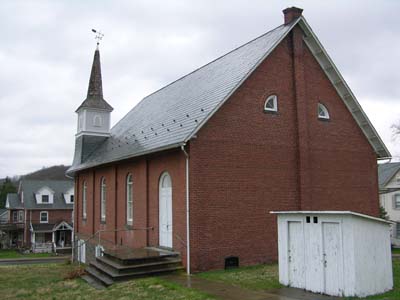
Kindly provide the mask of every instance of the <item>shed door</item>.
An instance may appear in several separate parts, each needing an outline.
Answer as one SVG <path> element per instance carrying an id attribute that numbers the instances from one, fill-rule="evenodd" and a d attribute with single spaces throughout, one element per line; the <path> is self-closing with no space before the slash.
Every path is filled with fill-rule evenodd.
<path id="1" fill-rule="evenodd" d="M 293 287 L 304 288 L 304 281 L 305 277 L 304 270 L 304 242 L 303 229 L 302 222 L 298 221 L 288 221 L 288 256 L 289 278 L 289 285 Z"/>
<path id="2" fill-rule="evenodd" d="M 324 292 L 327 294 L 340 296 L 342 288 L 341 283 L 341 270 L 342 266 L 341 261 L 341 244 L 340 227 L 340 223 L 332 222 L 322 222 L 323 244 L 324 283 Z"/>

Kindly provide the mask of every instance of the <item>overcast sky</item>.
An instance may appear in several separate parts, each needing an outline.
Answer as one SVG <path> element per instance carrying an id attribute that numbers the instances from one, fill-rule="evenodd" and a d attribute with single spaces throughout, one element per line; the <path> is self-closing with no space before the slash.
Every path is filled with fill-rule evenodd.
<path id="1" fill-rule="evenodd" d="M 394 142 L 390 125 L 400 119 L 400 36 L 400 1 L 394 0 L 378 1 L 326 1 L 269 1 L 265 0 L 221 1 L 212 0 L 190 1 L 38 1 L 0 0 L 0 176 L 23 174 L 47 166 L 58 164 L 70 164 L 72 160 L 76 128 L 76 117 L 75 110 L 85 98 L 95 43 L 91 28 L 99 29 L 106 34 L 100 46 L 102 65 L 104 97 L 113 106 L 112 121 L 113 125 L 146 95 L 200 66 L 283 23 L 282 9 L 293 5 L 304 9 L 304 15 L 349 85 L 393 156 L 400 157 L 400 140 Z"/>

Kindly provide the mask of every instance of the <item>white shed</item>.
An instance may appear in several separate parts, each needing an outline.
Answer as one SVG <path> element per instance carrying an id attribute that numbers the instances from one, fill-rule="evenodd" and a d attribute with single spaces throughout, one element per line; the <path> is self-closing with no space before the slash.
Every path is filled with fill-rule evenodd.
<path id="1" fill-rule="evenodd" d="M 390 236 L 390 222 L 369 216 L 348 211 L 279 211 L 281 212 L 270 212 L 278 215 L 279 280 L 281 284 L 302 289 L 334 296 L 354 296 L 363 297 L 383 293 L 393 288 L 392 266 Z"/>

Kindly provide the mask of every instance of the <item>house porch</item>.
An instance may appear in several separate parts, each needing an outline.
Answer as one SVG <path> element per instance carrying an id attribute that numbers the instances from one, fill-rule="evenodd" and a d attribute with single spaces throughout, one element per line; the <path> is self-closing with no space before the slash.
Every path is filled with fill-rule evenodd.
<path id="1" fill-rule="evenodd" d="M 64 221 L 58 224 L 31 224 L 31 248 L 32 252 L 37 253 L 66 252 L 70 252 L 72 249 L 72 226 Z"/>

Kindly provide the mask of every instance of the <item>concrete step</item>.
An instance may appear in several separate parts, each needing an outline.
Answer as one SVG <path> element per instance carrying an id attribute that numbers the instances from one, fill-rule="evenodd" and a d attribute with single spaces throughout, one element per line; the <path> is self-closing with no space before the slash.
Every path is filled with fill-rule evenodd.
<path id="1" fill-rule="evenodd" d="M 129 265 L 149 263 L 155 262 L 162 261 L 166 258 L 179 257 L 179 253 L 177 252 L 170 251 L 154 248 L 127 249 L 106 249 L 104 252 L 104 256 L 120 264 L 125 265 Z"/>
<path id="2" fill-rule="evenodd" d="M 103 272 L 98 269 L 91 264 L 85 269 L 86 273 L 101 283 L 106 286 L 109 286 L 114 283 L 114 282 L 110 276 Z"/>
<path id="3" fill-rule="evenodd" d="M 97 261 L 95 261 L 90 263 L 90 266 L 94 268 L 99 272 L 111 278 L 115 281 L 119 281 L 134 278 L 149 276 L 157 274 L 173 272 L 184 268 L 179 264 L 181 263 L 175 264 L 166 264 L 152 265 L 146 269 L 134 269 L 126 270 L 122 273 L 113 267 L 102 263 Z"/>
<path id="4" fill-rule="evenodd" d="M 143 263 L 139 264 L 129 264 L 131 265 L 122 264 L 117 261 L 111 259 L 107 257 L 103 256 L 104 257 L 97 257 L 96 260 L 102 264 L 113 268 L 116 272 L 121 273 L 126 273 L 143 270 L 149 270 L 153 268 L 181 266 L 181 259 L 173 257 L 171 258 L 165 258 L 161 261 Z"/>
<path id="5" fill-rule="evenodd" d="M 106 288 L 106 286 L 98 280 L 97 279 L 90 275 L 83 275 L 81 278 L 87 282 L 87 283 L 93 287 L 98 290 L 102 290 Z"/>

